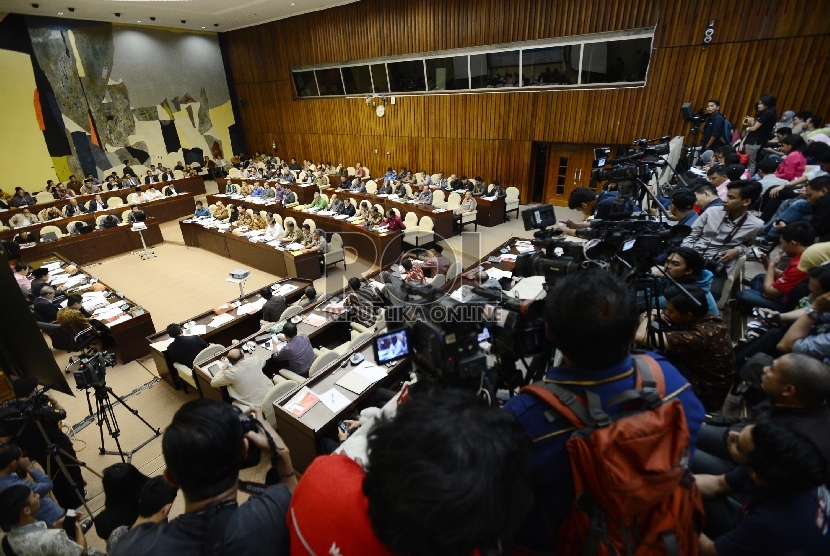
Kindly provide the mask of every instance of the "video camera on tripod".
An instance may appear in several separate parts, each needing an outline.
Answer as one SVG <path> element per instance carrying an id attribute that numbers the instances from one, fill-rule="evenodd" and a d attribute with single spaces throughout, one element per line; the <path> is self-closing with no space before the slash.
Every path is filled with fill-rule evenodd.
<path id="1" fill-rule="evenodd" d="M 589 188 L 596 189 L 598 182 L 609 182 L 605 189 L 616 189 L 618 192 L 610 218 L 615 219 L 628 218 L 634 211 L 633 207 L 636 202 L 641 208 L 643 201 L 647 196 L 653 201 L 665 217 L 671 217 L 654 197 L 648 186 L 656 168 L 662 168 L 667 162 L 659 156 L 670 154 L 670 146 L 668 142 L 671 137 L 669 135 L 653 139 L 641 139 L 634 141 L 633 146 L 627 154 L 608 159 L 610 147 L 594 148 L 594 157 L 598 167 L 592 170 Z"/>
<path id="2" fill-rule="evenodd" d="M 117 363 L 115 355 L 109 352 L 97 352 L 93 353 L 83 353 L 76 359 L 70 359 L 70 365 L 78 364 L 78 369 L 72 373 L 78 390 L 85 390 L 91 388 L 98 388 L 106 386 L 106 367 L 114 367 Z"/>
<path id="3" fill-rule="evenodd" d="M 26 420 L 42 421 L 52 423 L 57 423 L 65 419 L 67 414 L 64 410 L 55 409 L 49 405 L 49 399 L 46 394 L 54 385 L 50 384 L 31 394 L 21 405 L 19 411 L 19 419 Z"/>

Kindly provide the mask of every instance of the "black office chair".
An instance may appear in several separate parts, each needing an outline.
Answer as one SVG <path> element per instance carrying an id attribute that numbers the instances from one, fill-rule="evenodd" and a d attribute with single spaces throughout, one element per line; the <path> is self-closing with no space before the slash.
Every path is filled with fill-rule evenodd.
<path id="1" fill-rule="evenodd" d="M 89 346 L 94 342 L 100 340 L 100 336 L 92 325 L 74 335 L 65 327 L 52 323 L 38 322 L 38 327 L 50 337 L 53 348 L 69 352 L 80 352 L 83 354 L 87 354 L 97 351 Z M 72 357 L 70 359 L 70 366 L 73 362 Z"/>

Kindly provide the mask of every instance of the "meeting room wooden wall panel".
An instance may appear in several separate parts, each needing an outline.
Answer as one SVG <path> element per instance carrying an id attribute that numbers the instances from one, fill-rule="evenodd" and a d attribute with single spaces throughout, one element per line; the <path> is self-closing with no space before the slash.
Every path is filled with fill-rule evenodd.
<path id="1" fill-rule="evenodd" d="M 357 4 L 260 26 L 255 33 L 245 30 L 231 33 L 230 58 L 240 97 L 246 99 L 241 118 L 250 149 L 269 150 L 272 139 L 277 142 L 279 155 L 330 159 L 351 164 L 360 159 L 377 177 L 389 164 L 477 174 L 526 189 L 529 161 L 532 141 L 590 144 L 624 144 L 636 138 L 689 132 L 678 116 L 678 106 L 687 99 L 699 104 L 713 95 L 722 99 L 726 115 L 737 124 L 764 91 L 777 92 L 780 107 L 808 108 L 826 114 L 829 101 L 824 93 L 830 84 L 827 57 L 830 41 L 827 36 L 786 37 L 788 33 L 825 33 L 829 24 L 806 4 L 789 1 L 729 2 L 705 0 L 694 10 L 682 9 L 675 2 L 631 0 L 588 9 L 578 2 L 488 2 L 473 0 L 411 2 L 366 0 Z M 647 26 L 657 23 L 648 87 L 629 89 L 400 97 L 384 119 L 373 117 L 362 98 L 295 101 L 289 66 L 539 38 Z M 716 19 L 715 41 L 705 49 L 699 44 L 709 17 Z M 491 156 L 509 151 L 511 159 L 491 166 Z M 777 14 L 779 21 L 769 22 L 763 13 Z M 736 38 L 766 41 L 725 43 Z M 481 164 L 476 170 L 465 166 L 472 163 Z"/>

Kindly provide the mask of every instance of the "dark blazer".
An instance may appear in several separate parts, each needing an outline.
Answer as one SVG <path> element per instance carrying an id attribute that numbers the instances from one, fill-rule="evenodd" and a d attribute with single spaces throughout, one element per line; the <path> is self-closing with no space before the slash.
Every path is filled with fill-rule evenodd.
<path id="1" fill-rule="evenodd" d="M 73 216 L 77 213 L 81 213 L 82 214 L 87 212 L 79 203 L 76 208 L 75 206 L 74 208 L 71 204 L 66 206 L 66 216 L 69 217 Z"/>
<path id="2" fill-rule="evenodd" d="M 175 177 L 172 173 L 162 173 L 161 176 L 161 180 L 164 181 L 172 181 L 176 178 Z"/>
<path id="3" fill-rule="evenodd" d="M 275 323 L 279 321 L 283 313 L 287 307 L 286 299 L 282 296 L 274 295 L 264 305 L 262 311 L 262 320 Z"/>
<path id="4" fill-rule="evenodd" d="M 59 306 L 42 297 L 37 297 L 34 302 L 34 310 L 44 321 L 51 322 L 55 321 L 59 310 Z"/>
<path id="5" fill-rule="evenodd" d="M 172 196 L 170 195 L 181 193 L 178 189 L 174 184 L 171 184 L 165 187 L 167 188 L 166 196 Z"/>
<path id="6" fill-rule="evenodd" d="M 152 176 L 145 176 L 144 181 L 145 185 L 148 185 L 154 183 L 158 183 L 159 181 L 158 177 L 154 175 L 150 175 Z"/>
<path id="7" fill-rule="evenodd" d="M 171 361 L 175 363 L 179 363 L 191 369 L 196 356 L 209 345 L 204 339 L 199 336 L 187 336 L 181 335 L 174 340 L 167 348 L 166 352 Z"/>
<path id="8" fill-rule="evenodd" d="M 102 207 L 98 207 L 98 203 L 97 201 L 93 199 L 93 200 L 89 201 L 89 210 L 90 212 L 95 211 L 101 209 L 107 209 L 108 207 L 107 203 L 105 199 L 102 199 L 101 206 Z"/>

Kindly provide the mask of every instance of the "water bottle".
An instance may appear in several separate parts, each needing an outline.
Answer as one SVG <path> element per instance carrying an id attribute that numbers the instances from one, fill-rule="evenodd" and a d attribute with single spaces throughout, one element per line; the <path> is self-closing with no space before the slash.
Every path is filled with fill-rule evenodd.
<path id="1" fill-rule="evenodd" d="M 66 512 L 63 523 L 63 528 L 69 538 L 74 541 L 76 537 L 76 520 L 77 518 L 75 509 L 67 509 Z"/>

